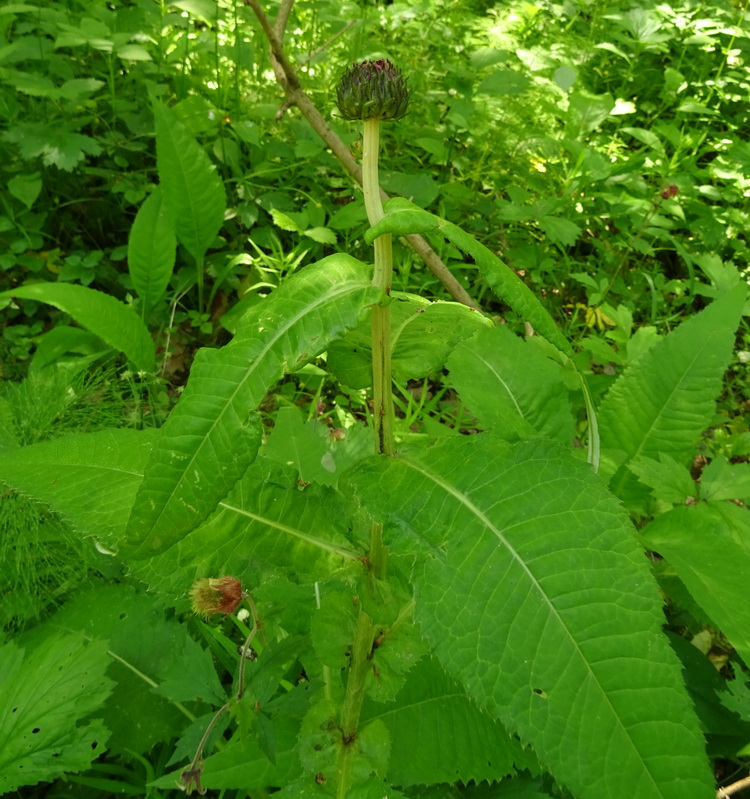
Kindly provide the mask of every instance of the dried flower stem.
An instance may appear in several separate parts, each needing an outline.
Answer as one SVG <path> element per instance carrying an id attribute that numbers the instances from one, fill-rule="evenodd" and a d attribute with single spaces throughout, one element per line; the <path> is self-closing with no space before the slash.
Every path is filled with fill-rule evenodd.
<path id="1" fill-rule="evenodd" d="M 260 622 L 255 605 L 248 593 L 243 591 L 242 598 L 248 602 L 253 620 L 253 625 L 242 647 L 237 682 L 238 687 L 236 695 L 222 706 L 214 715 L 207 727 L 199 743 L 194 757 L 189 766 L 181 772 L 181 786 L 189 796 L 194 785 L 199 794 L 204 795 L 207 791 L 199 784 L 203 769 L 203 752 L 211 734 L 219 720 L 231 707 L 243 698 L 245 686 L 245 665 L 249 648 L 260 627 Z"/>

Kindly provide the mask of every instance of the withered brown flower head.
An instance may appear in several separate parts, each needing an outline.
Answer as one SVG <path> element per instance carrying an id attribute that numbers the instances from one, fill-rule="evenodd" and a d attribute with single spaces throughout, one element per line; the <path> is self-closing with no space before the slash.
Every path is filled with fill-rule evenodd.
<path id="1" fill-rule="evenodd" d="M 239 579 L 229 576 L 217 578 L 203 578 L 196 581 L 191 588 L 189 593 L 193 611 L 197 614 L 206 617 L 219 613 L 230 614 L 236 610 L 242 599 L 242 586 Z"/>

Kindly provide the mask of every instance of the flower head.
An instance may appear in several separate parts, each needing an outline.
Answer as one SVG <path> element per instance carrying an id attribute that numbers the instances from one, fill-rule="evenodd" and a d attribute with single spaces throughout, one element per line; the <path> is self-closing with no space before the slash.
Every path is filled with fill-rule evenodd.
<path id="1" fill-rule="evenodd" d="M 196 581 L 190 589 L 190 596 L 193 612 L 206 617 L 219 613 L 230 614 L 234 612 L 243 598 L 241 581 L 236 578 L 229 576 L 217 578 L 203 578 Z"/>
<path id="2" fill-rule="evenodd" d="M 347 70 L 339 82 L 337 89 L 337 106 L 343 118 L 351 120 L 384 119 L 398 119 L 404 116 L 407 111 L 410 93 L 406 84 L 406 80 L 390 60 L 382 59 L 375 61 L 364 61 L 354 65 Z"/>

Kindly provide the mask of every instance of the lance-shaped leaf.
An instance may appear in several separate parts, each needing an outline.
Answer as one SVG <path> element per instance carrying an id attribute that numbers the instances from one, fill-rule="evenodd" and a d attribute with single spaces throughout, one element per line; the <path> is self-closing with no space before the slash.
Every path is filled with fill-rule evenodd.
<path id="1" fill-rule="evenodd" d="M 0 457 L 0 481 L 21 493 L 48 506 L 81 531 L 102 540 L 109 547 L 116 547 L 124 532 L 146 462 L 157 432 L 120 429 L 73 435 L 16 449 Z"/>
<path id="2" fill-rule="evenodd" d="M 174 268 L 176 255 L 176 243 L 174 223 L 167 212 L 160 187 L 157 187 L 140 208 L 133 223 L 128 240 L 128 268 L 134 286 L 143 302 L 144 310 L 152 307 L 161 297 L 166 289 Z"/>
<path id="3" fill-rule="evenodd" d="M 0 293 L 0 301 L 17 298 L 33 300 L 51 305 L 70 315 L 73 319 L 99 337 L 111 347 L 123 353 L 141 370 L 150 371 L 154 369 L 154 345 L 147 328 L 133 310 L 115 298 L 102 292 L 79 285 L 62 283 L 35 283 L 22 286 Z"/>
<path id="4" fill-rule="evenodd" d="M 437 230 L 451 242 L 473 258 L 480 272 L 498 297 L 506 303 L 523 319 L 533 325 L 535 330 L 568 356 L 574 355 L 571 346 L 549 313 L 522 280 L 490 250 L 457 226 L 441 218 L 424 211 L 403 198 L 395 198 L 385 203 L 386 216 L 366 232 L 365 238 L 369 242 L 381 235 L 389 233 L 399 235 Z"/>
<path id="5" fill-rule="evenodd" d="M 364 310 L 379 298 L 380 292 L 370 285 L 367 266 L 346 255 L 333 255 L 301 271 L 238 322 L 235 339 L 222 349 L 204 349 L 198 352 L 184 394 L 170 416 L 154 448 L 128 524 L 128 542 L 125 551 L 137 559 L 164 551 L 207 518 L 246 470 L 257 453 L 262 428 L 255 412 L 265 395 L 278 380 L 327 348 L 329 342 L 356 324 Z"/>
<path id="6" fill-rule="evenodd" d="M 222 181 L 207 155 L 172 111 L 155 99 L 153 105 L 156 128 L 157 166 L 165 203 L 171 214 L 179 240 L 196 260 L 201 260 L 214 240 L 223 222 L 226 205 L 226 195 Z"/>
<path id="7" fill-rule="evenodd" d="M 640 483 L 627 466 L 640 457 L 656 459 L 663 453 L 681 462 L 689 460 L 699 436 L 711 423 L 715 400 L 721 389 L 721 379 L 730 362 L 734 338 L 744 302 L 747 287 L 739 285 L 698 314 L 688 319 L 666 337 L 655 344 L 615 382 L 600 406 L 600 422 L 602 430 L 602 447 L 619 466 L 610 483 L 611 490 L 625 502 L 636 502 L 648 495 L 648 489 Z"/>
<path id="8" fill-rule="evenodd" d="M 482 331 L 456 347 L 447 362 L 451 383 L 483 427 L 497 431 L 509 440 L 536 435 L 543 435 L 568 444 L 572 442 L 575 430 L 570 404 L 559 365 L 544 356 L 534 345 L 534 340 L 524 341 L 502 326 L 496 326 Z"/>
<path id="9" fill-rule="evenodd" d="M 351 515 L 341 496 L 329 489 L 312 487 L 300 492 L 295 474 L 261 469 L 262 458 L 255 462 L 211 517 L 165 552 L 132 565 L 133 574 L 162 593 L 180 595 L 197 579 L 206 575 L 236 573 L 239 568 L 257 575 L 276 571 L 314 580 L 347 562 L 355 563 L 362 554 L 354 549 L 345 535 Z"/>
<path id="10" fill-rule="evenodd" d="M 409 548 L 418 552 L 414 573 L 417 620 L 447 672 L 462 682 L 471 697 L 537 750 L 541 762 L 580 799 L 708 799 L 714 792 L 699 728 L 682 683 L 680 668 L 659 628 L 663 618 L 658 593 L 622 508 L 588 467 L 548 440 L 509 445 L 489 433 L 477 436 L 445 439 L 427 450 L 394 458 L 372 460 L 355 469 L 352 479 L 369 510 L 390 522 L 387 543 L 393 550 Z"/>

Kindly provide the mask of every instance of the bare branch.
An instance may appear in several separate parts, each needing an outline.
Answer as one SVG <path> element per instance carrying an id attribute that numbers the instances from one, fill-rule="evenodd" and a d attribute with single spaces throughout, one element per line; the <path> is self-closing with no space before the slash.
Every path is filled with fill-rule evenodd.
<path id="1" fill-rule="evenodd" d="M 730 785 L 718 790 L 716 795 L 716 799 L 725 799 L 745 788 L 750 786 L 750 775 Z"/>

